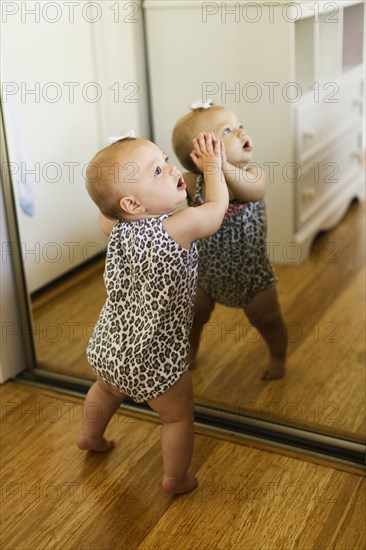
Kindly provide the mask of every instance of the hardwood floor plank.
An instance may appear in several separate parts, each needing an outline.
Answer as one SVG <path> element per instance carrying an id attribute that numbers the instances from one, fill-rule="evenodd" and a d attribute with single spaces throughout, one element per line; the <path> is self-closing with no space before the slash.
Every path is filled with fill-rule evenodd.
<path id="1" fill-rule="evenodd" d="M 230 444 L 221 444 L 198 473 L 205 480 L 197 492 L 190 497 L 190 502 L 183 500 L 174 503 L 167 514 L 162 517 L 156 527 L 140 546 L 138 550 L 148 550 L 155 547 L 168 550 L 179 540 L 179 548 L 186 550 L 194 548 L 199 537 L 205 541 L 204 548 L 211 549 L 265 550 L 280 549 L 288 550 L 302 548 L 322 550 L 333 540 L 335 521 L 347 515 L 349 494 L 360 490 L 360 478 L 343 480 L 343 472 L 340 477 L 333 478 L 333 471 L 323 467 L 309 467 L 305 462 L 291 462 L 288 458 L 248 451 L 247 456 L 238 448 L 231 449 Z M 360 530 L 353 518 L 347 528 L 351 539 L 356 540 Z M 352 548 L 356 550 L 363 548 L 364 534 Z M 312 544 L 313 540 L 322 540 L 326 546 Z M 338 514 L 334 515 L 334 500 L 338 507 Z"/>
<path id="2" fill-rule="evenodd" d="M 359 487 L 354 492 L 352 500 L 348 506 L 347 515 L 344 515 L 344 519 L 343 522 L 338 530 L 336 539 L 332 541 L 334 550 L 346 550 L 361 547 L 366 545 L 365 528 L 366 506 L 366 482 L 364 479 L 359 481 Z M 350 518 L 354 527 L 353 529 L 348 529 Z M 327 548 L 331 548 L 329 543 Z"/>
<path id="3" fill-rule="evenodd" d="M 365 493 L 365 479 L 346 479 L 338 476 L 338 472 L 333 472 L 322 495 L 320 495 L 310 522 L 307 523 L 298 541 L 295 541 L 296 548 L 318 548 L 331 549 L 340 548 L 343 550 L 362 548 L 365 541 L 364 536 L 361 532 L 365 519 L 365 515 L 361 518 L 362 510 L 362 505 L 359 509 L 357 503 Z M 348 529 L 348 522 L 351 515 L 356 527 L 358 518 L 359 529 L 351 530 Z M 326 513 L 323 503 L 329 504 L 329 513 Z M 343 538 L 343 546 L 339 546 L 341 537 Z M 306 541 L 306 545 L 302 541 Z"/>
<path id="4" fill-rule="evenodd" d="M 2 405 L 1 428 L 1 550 L 55 550 L 166 549 L 279 550 L 362 550 L 365 544 L 364 478 L 300 460 L 196 434 L 192 471 L 197 473 L 200 484 L 197 490 L 187 495 L 176 497 L 165 494 L 161 488 L 161 461 L 158 425 L 118 414 L 108 428 L 107 436 L 115 438 L 118 447 L 108 454 L 81 453 L 74 444 L 79 431 L 83 401 L 36 388 L 10 382 L 0 387 Z"/>

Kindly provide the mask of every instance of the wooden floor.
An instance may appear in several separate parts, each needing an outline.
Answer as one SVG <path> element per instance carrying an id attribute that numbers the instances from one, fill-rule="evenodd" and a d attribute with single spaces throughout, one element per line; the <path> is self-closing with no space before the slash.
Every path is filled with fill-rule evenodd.
<path id="1" fill-rule="evenodd" d="M 364 241 L 365 213 L 364 203 L 354 203 L 338 227 L 318 238 L 308 260 L 300 265 L 277 265 L 278 289 L 290 340 L 287 377 L 280 381 L 266 382 L 260 381 L 260 373 L 266 361 L 266 348 L 240 310 L 217 306 L 203 336 L 197 367 L 193 372 L 196 400 L 202 403 L 215 403 L 218 407 L 240 413 L 244 412 L 328 433 L 333 433 L 356 440 L 363 440 L 365 433 L 365 356 L 364 352 L 365 308 L 365 245 Z M 92 378 L 85 356 L 86 345 L 105 298 L 102 276 L 103 262 L 75 277 L 66 284 L 35 300 L 33 306 L 37 338 L 37 353 L 41 367 Z"/>
<path id="2" fill-rule="evenodd" d="M 74 443 L 79 431 L 82 401 L 77 399 L 8 381 L 0 390 L 2 404 L 1 413 L 1 550 L 170 550 L 174 548 L 181 550 L 363 550 L 366 544 L 365 525 L 365 481 L 363 477 L 296 459 L 196 434 L 192 470 L 199 478 L 199 487 L 191 494 L 175 497 L 165 494 L 160 487 L 161 478 L 160 427 L 156 424 L 117 414 L 108 429 L 107 435 L 116 439 L 117 447 L 107 455 L 84 453 L 77 449 Z"/>

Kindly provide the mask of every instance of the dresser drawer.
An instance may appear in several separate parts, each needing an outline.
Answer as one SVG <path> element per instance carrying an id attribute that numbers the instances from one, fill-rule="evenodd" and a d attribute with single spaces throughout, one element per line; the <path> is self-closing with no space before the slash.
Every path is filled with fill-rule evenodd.
<path id="1" fill-rule="evenodd" d="M 312 100 L 307 100 L 296 106 L 296 157 L 298 162 L 302 164 L 315 155 L 318 150 L 325 147 L 328 141 L 332 141 L 337 130 L 337 124 L 339 124 L 341 119 L 336 116 L 336 111 L 339 110 L 339 103 L 317 103 Z"/>
<path id="2" fill-rule="evenodd" d="M 320 98 L 318 103 L 314 101 L 314 96 L 307 98 L 296 106 L 296 126 L 295 130 L 296 138 L 296 159 L 301 164 L 310 160 L 322 149 L 327 148 L 332 141 L 344 136 L 345 130 L 353 119 L 357 126 L 357 121 L 362 125 L 363 106 L 363 80 L 362 76 L 344 77 L 336 83 L 329 83 L 331 93 Z M 330 103 L 331 99 L 335 103 Z M 335 84 L 339 87 L 334 88 Z"/>
<path id="3" fill-rule="evenodd" d="M 322 154 L 312 158 L 308 163 L 303 163 L 299 179 L 296 183 L 296 215 L 297 225 L 296 230 L 298 230 L 326 203 L 335 195 L 340 188 L 348 182 L 350 178 L 359 176 L 363 171 L 362 134 L 362 125 L 358 131 L 354 131 L 346 137 L 343 137 L 338 143 L 331 148 L 324 150 Z"/>
<path id="4" fill-rule="evenodd" d="M 362 76 L 357 76 L 352 78 L 345 78 L 341 80 L 339 84 L 340 108 L 339 116 L 341 116 L 343 120 L 347 121 L 353 118 L 357 117 L 361 119 L 364 111 L 364 80 Z"/>

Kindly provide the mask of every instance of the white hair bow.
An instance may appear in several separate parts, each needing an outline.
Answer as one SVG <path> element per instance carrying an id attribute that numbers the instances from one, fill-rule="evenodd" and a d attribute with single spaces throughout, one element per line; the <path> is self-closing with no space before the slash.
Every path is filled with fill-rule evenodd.
<path id="1" fill-rule="evenodd" d="M 213 103 L 211 99 L 210 99 L 205 102 L 201 101 L 203 100 L 198 100 L 192 104 L 190 108 L 193 110 L 202 109 L 209 109 L 212 105 Z"/>
<path id="2" fill-rule="evenodd" d="M 136 138 L 135 131 L 133 130 L 131 130 L 126 133 L 120 136 L 114 137 L 109 137 L 108 140 L 108 145 L 114 144 L 115 143 L 120 140 L 127 138 Z"/>

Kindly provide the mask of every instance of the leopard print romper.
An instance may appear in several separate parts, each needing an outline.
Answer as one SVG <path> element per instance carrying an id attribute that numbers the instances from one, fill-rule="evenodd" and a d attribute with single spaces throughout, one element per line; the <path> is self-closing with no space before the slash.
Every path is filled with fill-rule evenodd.
<path id="1" fill-rule="evenodd" d="M 136 402 L 149 401 L 166 392 L 188 368 L 186 359 L 189 349 L 188 337 L 192 322 L 194 300 L 196 288 L 198 255 L 195 242 L 188 251 L 174 241 L 165 230 L 162 223 L 168 215 L 129 222 L 118 222 L 114 227 L 108 243 L 104 275 L 107 297 L 87 348 L 87 358 L 96 375 L 107 384 L 130 396 Z"/>
<path id="2" fill-rule="evenodd" d="M 234 199 L 230 201 L 228 210 L 221 226 L 215 234 L 198 242 L 199 262 L 199 285 L 213 300 L 227 306 L 244 308 L 252 299 L 256 293 L 274 285 L 276 281 L 275 273 L 267 255 L 266 244 L 266 223 L 265 202 L 261 200 L 256 202 L 245 202 Z M 200 174 L 197 178 L 193 205 L 197 206 L 205 203 L 202 195 L 202 177 Z"/>

